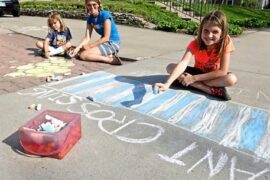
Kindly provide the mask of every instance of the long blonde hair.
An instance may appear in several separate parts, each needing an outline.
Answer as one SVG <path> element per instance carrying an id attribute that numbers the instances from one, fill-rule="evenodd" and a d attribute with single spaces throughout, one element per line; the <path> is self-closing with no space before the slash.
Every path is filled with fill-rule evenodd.
<path id="1" fill-rule="evenodd" d="M 61 19 L 61 15 L 58 13 L 53 13 L 49 15 L 47 23 L 48 23 L 48 27 L 50 28 L 50 31 L 53 31 L 52 25 L 55 20 L 59 21 L 60 23 L 60 31 L 62 32 L 66 31 L 67 28 L 62 18 Z"/>
<path id="2" fill-rule="evenodd" d="M 223 52 L 224 48 L 226 45 L 226 41 L 228 34 L 228 24 L 227 19 L 224 13 L 220 11 L 215 11 L 211 12 L 204 17 L 200 25 L 197 39 L 198 43 L 198 46 L 200 50 L 204 50 L 207 49 L 207 48 L 203 41 L 201 36 L 204 24 L 209 23 L 218 26 L 221 30 L 222 34 L 221 35 L 220 41 L 218 44 L 216 53 L 219 55 Z"/>

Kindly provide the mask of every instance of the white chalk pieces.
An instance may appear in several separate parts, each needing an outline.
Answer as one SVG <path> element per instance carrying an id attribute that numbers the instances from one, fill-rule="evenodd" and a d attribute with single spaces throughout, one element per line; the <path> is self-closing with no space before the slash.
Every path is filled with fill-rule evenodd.
<path id="1" fill-rule="evenodd" d="M 54 76 L 49 76 L 46 78 L 46 82 L 56 81 L 60 81 L 63 80 L 63 76 L 58 76 L 52 75 Z"/>
<path id="2" fill-rule="evenodd" d="M 40 104 L 35 105 L 37 104 L 30 104 L 32 105 L 28 106 L 28 109 L 39 111 L 42 109 L 42 105 Z"/>

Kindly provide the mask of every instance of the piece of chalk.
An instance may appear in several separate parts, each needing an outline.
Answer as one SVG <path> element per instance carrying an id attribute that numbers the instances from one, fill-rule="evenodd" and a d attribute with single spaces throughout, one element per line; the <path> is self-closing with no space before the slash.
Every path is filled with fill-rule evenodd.
<path id="1" fill-rule="evenodd" d="M 34 104 L 30 104 L 32 105 L 28 106 L 28 109 L 35 109 L 36 105 Z"/>
<path id="2" fill-rule="evenodd" d="M 65 73 L 64 72 L 64 76 L 67 76 L 72 74 L 69 72 Z"/>
<path id="3" fill-rule="evenodd" d="M 159 92 L 159 87 L 158 86 L 154 86 L 153 90 L 153 94 L 158 94 Z"/>
<path id="4" fill-rule="evenodd" d="M 40 105 L 42 104 L 38 104 L 35 106 L 35 110 L 40 111 L 42 106 Z"/>
<path id="5" fill-rule="evenodd" d="M 51 79 L 53 81 L 59 81 L 63 79 L 63 76 L 52 76 Z"/>
<path id="6" fill-rule="evenodd" d="M 49 132 L 55 132 L 55 128 L 51 125 L 53 124 L 47 123 L 43 124 L 45 123 L 41 124 L 41 128 L 43 128 L 40 130 L 44 131 Z"/>
<path id="7" fill-rule="evenodd" d="M 55 121 L 62 121 L 54 117 L 47 114 L 46 113 L 45 118 L 46 120 L 50 121 L 54 120 Z"/>
<path id="8" fill-rule="evenodd" d="M 90 96 L 86 97 L 91 101 L 95 102 L 95 98 Z"/>
<path id="9" fill-rule="evenodd" d="M 47 77 L 46 80 L 46 82 L 50 82 L 51 81 L 51 77 Z"/>

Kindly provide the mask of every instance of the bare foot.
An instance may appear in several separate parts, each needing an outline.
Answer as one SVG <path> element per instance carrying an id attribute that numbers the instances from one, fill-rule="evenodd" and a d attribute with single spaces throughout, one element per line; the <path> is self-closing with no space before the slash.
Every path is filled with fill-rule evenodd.
<path id="1" fill-rule="evenodd" d="M 50 56 L 49 52 L 45 52 L 44 55 L 44 57 L 48 59 Z"/>

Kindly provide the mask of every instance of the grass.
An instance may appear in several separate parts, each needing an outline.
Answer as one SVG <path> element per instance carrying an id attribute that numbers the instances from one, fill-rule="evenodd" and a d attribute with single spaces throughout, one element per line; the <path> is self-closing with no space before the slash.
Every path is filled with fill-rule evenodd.
<path id="1" fill-rule="evenodd" d="M 221 10 L 226 14 L 229 20 L 238 20 L 250 18 L 256 18 L 262 20 L 270 20 L 270 9 L 267 9 L 263 10 L 257 9 L 245 8 L 237 6 L 223 6 L 225 5 L 221 6 Z"/>

